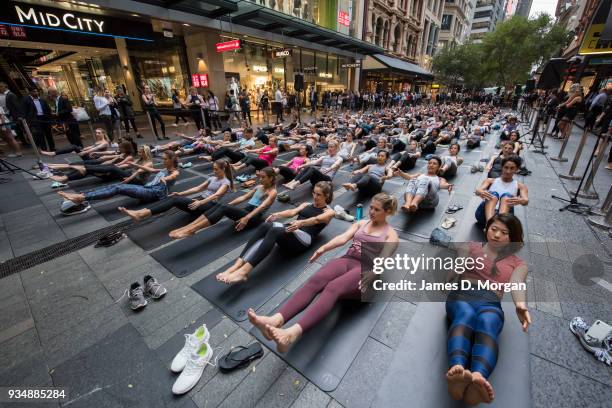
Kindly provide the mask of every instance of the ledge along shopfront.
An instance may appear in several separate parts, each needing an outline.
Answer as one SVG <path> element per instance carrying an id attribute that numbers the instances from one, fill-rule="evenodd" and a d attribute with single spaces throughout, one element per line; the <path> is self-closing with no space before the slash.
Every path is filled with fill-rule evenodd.
<path id="1" fill-rule="evenodd" d="M 379 90 L 384 91 L 423 91 L 429 87 L 434 78 L 432 73 L 416 65 L 400 59 L 380 54 L 375 54 L 366 58 L 363 63 L 361 83 L 362 88 L 371 92 Z"/>
<path id="2" fill-rule="evenodd" d="M 170 103 L 170 88 L 183 89 L 188 83 L 188 73 L 182 37 L 167 38 L 151 19 L 65 2 L 37 2 L 3 1 L 0 5 L 0 80 L 7 82 L 12 89 L 23 94 L 29 87 L 36 86 L 42 89 L 44 94 L 50 87 L 67 93 L 72 102 L 93 111 L 92 100 L 96 87 L 103 87 L 114 93 L 119 87 L 132 98 L 136 110 L 140 110 L 141 91 L 144 85 L 149 85 L 157 95 L 160 102 Z"/>

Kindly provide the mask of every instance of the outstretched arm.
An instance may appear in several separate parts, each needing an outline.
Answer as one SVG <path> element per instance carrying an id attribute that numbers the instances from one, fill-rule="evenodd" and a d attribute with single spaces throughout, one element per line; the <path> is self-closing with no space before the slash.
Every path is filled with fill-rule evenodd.
<path id="1" fill-rule="evenodd" d="M 331 240 L 322 246 L 317 249 L 313 254 L 309 261 L 311 263 L 315 261 L 318 258 L 324 253 L 339 247 L 345 244 L 350 241 L 358 230 L 360 226 L 368 221 L 364 220 L 357 223 L 352 224 L 345 232 L 335 237 Z"/>
<path id="2" fill-rule="evenodd" d="M 517 290 L 512 290 L 512 295 L 516 310 L 517 316 L 522 325 L 523 331 L 527 332 L 528 328 L 531 323 L 531 318 L 527 307 L 526 290 Z M 514 270 L 511 277 L 511 283 L 525 283 L 528 271 L 527 265 L 523 263 Z"/>

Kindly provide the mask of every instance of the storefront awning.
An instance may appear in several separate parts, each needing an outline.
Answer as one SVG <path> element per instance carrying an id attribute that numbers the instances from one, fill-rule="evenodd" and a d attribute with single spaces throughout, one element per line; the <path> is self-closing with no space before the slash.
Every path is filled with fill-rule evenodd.
<path id="1" fill-rule="evenodd" d="M 221 20 L 244 26 L 278 34 L 291 38 L 297 39 L 364 55 L 380 54 L 384 49 L 375 45 L 301 19 L 258 4 L 254 2 L 237 0 L 143 0 L 147 3 L 153 4 L 167 8 Z"/>
<path id="2" fill-rule="evenodd" d="M 416 65 L 400 59 L 380 54 L 375 54 L 370 57 L 368 56 L 362 65 L 364 71 L 371 70 L 387 70 L 389 69 L 398 71 L 405 74 L 413 76 L 419 79 L 432 80 L 434 77 L 432 73 Z"/>

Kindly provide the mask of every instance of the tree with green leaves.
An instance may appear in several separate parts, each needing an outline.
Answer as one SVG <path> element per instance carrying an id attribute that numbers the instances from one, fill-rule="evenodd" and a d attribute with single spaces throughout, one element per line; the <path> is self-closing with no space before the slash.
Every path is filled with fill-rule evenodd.
<path id="1" fill-rule="evenodd" d="M 432 64 L 432 68 L 438 81 L 453 87 L 461 85 L 470 89 L 478 89 L 486 86 L 503 85 L 508 89 L 519 83 L 524 83 L 528 78 L 533 66 L 543 64 L 568 43 L 571 35 L 562 27 L 554 23 L 549 15 L 543 14 L 530 20 L 520 16 L 515 16 L 497 26 L 495 31 L 486 34 L 481 43 L 468 43 L 451 48 L 445 48 L 435 55 Z"/>

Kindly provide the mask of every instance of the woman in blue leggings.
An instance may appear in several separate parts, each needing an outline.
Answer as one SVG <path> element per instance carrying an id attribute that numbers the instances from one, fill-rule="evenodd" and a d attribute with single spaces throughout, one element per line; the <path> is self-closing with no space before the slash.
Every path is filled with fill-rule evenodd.
<path id="1" fill-rule="evenodd" d="M 520 222 L 513 214 L 495 214 L 486 224 L 486 244 L 471 242 L 467 248 L 458 251 L 458 256 L 479 259 L 482 263 L 461 275 L 453 275 L 471 283 L 472 290 L 455 290 L 449 293 L 446 303 L 447 316 L 450 323 L 447 340 L 448 364 L 449 368 L 446 374 L 449 393 L 454 400 L 462 400 L 469 406 L 483 403 L 490 403 L 495 397 L 493 388 L 487 379 L 495 369 L 498 353 L 498 337 L 504 325 L 504 314 L 500 303 L 504 292 L 500 290 L 491 290 L 475 289 L 479 281 L 500 284 L 508 284 L 525 283 L 528 271 L 526 263 L 515 254 L 523 245 L 523 230 Z M 531 321 L 526 302 L 526 290 L 512 289 L 512 295 L 517 315 L 525 333 Z"/>
<path id="2" fill-rule="evenodd" d="M 61 191 L 57 193 L 66 200 L 79 204 L 92 200 L 100 200 L 109 198 L 119 194 L 138 199 L 144 202 L 149 202 L 161 200 L 167 196 L 169 191 L 179 174 L 178 165 L 178 157 L 171 151 L 166 151 L 163 155 L 164 169 L 158 169 L 133 163 L 131 164 L 136 168 L 154 173 L 156 173 L 152 180 L 144 185 L 120 183 L 101 188 L 84 193 L 68 193 Z"/>

